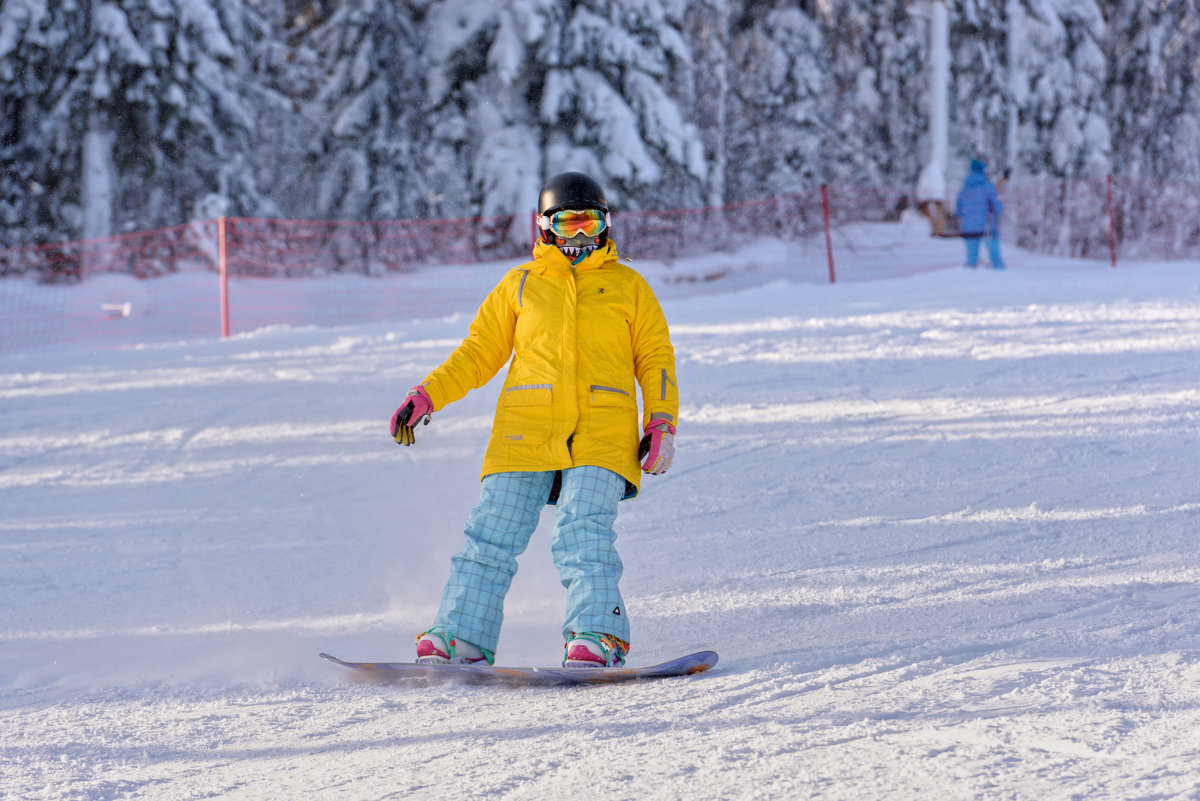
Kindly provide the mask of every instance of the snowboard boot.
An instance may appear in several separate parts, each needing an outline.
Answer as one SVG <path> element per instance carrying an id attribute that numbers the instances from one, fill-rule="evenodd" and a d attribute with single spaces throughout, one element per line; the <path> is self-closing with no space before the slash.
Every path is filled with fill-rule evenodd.
<path id="1" fill-rule="evenodd" d="M 416 639 L 417 653 L 416 663 L 421 664 L 473 664 L 482 662 L 491 665 L 495 656 L 471 643 L 453 638 L 445 627 L 437 626 L 418 635 Z"/>
<path id="2" fill-rule="evenodd" d="M 589 632 L 574 633 L 565 645 L 564 652 L 563 666 L 568 668 L 609 667 L 623 666 L 625 656 L 629 649 L 628 644 L 612 635 Z"/>

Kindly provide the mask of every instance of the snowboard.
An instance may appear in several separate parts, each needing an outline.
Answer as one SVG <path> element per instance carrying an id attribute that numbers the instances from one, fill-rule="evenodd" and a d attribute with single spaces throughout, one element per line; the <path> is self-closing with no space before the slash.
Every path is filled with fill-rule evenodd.
<path id="1" fill-rule="evenodd" d="M 717 664 L 718 654 L 712 651 L 702 651 L 647 667 L 577 668 L 549 667 L 499 667 L 482 664 L 422 664 L 399 662 L 349 662 L 325 653 L 319 655 L 324 659 L 356 671 L 362 679 L 388 685 L 444 683 L 456 683 L 476 685 L 546 686 L 592 685 L 682 676 L 705 672 Z"/>

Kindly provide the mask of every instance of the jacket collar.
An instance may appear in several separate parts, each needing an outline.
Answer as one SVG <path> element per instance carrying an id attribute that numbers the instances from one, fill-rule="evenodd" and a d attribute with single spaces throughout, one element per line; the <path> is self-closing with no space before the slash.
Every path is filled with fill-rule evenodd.
<path id="1" fill-rule="evenodd" d="M 566 274 L 572 270 L 572 261 L 555 246 L 537 241 L 534 246 L 534 259 L 547 267 Z M 602 268 L 606 263 L 617 260 L 618 254 L 615 246 L 610 240 L 605 245 L 595 249 L 573 267 L 576 272 L 586 270 Z"/>

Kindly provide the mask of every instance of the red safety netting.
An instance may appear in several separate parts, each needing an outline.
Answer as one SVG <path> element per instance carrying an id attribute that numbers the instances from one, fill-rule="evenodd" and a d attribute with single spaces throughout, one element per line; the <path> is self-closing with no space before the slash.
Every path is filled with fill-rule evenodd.
<path id="1" fill-rule="evenodd" d="M 1200 184 L 1153 182 L 1115 177 L 1103 179 L 1012 186 L 1005 189 L 1005 227 L 1012 229 L 1016 246 L 1033 252 L 1108 261 L 1114 264 L 1122 260 L 1179 260 L 1200 258 Z"/>
<path id="2" fill-rule="evenodd" d="M 487 218 L 373 222 L 228 219 L 225 226 L 228 282 L 228 326 L 234 333 L 276 324 L 328 326 L 442 315 L 475 307 L 504 271 L 496 262 L 518 263 L 530 253 L 530 219 L 526 214 Z"/>
<path id="3" fill-rule="evenodd" d="M 176 227 L 91 240 L 0 250 L 0 352 L 22 352 L 55 345 L 84 344 L 98 348 L 219 336 L 219 286 L 215 278 L 217 221 L 204 221 Z"/>
<path id="4" fill-rule="evenodd" d="M 331 326 L 471 312 L 504 272 L 528 256 L 534 231 L 532 213 L 456 220 L 328 221 L 229 218 L 93 240 L 0 250 L 0 352 L 22 352 L 71 343 L 100 347 L 216 337 L 277 324 Z M 911 190 L 827 186 L 789 196 L 707 208 L 613 212 L 613 232 L 620 254 L 674 295 L 731 274 L 733 261 L 754 261 L 763 242 L 776 243 L 770 275 L 799 281 L 866 280 L 902 276 L 961 265 L 961 245 L 955 239 L 930 236 L 929 224 L 915 214 Z M 1004 240 L 1024 250 L 1115 263 L 1122 259 L 1200 259 L 1200 185 L 1107 179 L 1005 186 Z"/>

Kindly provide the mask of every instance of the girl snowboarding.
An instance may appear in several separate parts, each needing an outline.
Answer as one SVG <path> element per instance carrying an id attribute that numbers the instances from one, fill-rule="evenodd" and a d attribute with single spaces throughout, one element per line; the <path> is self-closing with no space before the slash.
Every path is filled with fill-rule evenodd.
<path id="1" fill-rule="evenodd" d="M 663 311 L 647 282 L 630 267 L 618 263 L 603 189 L 584 173 L 567 172 L 550 178 L 540 191 L 537 220 L 540 232 L 532 260 L 509 271 L 483 301 L 462 343 L 408 395 L 391 419 L 391 434 L 399 444 L 413 445 L 415 426 L 468 392 L 487 383 L 511 357 L 483 462 L 480 501 L 466 519 L 464 548 L 451 559 L 451 571 L 432 627 L 417 637 L 417 662 L 494 663 L 506 594 L 545 503 L 556 505 L 551 546 L 553 559 L 567 592 L 563 664 L 568 667 L 621 666 L 629 649 L 629 623 L 618 584 L 622 571 L 613 529 L 618 502 L 638 494 L 642 472 L 664 474 L 673 459 L 678 407 L 674 352 Z M 643 400 L 640 415 L 635 395 L 638 387 Z"/>

